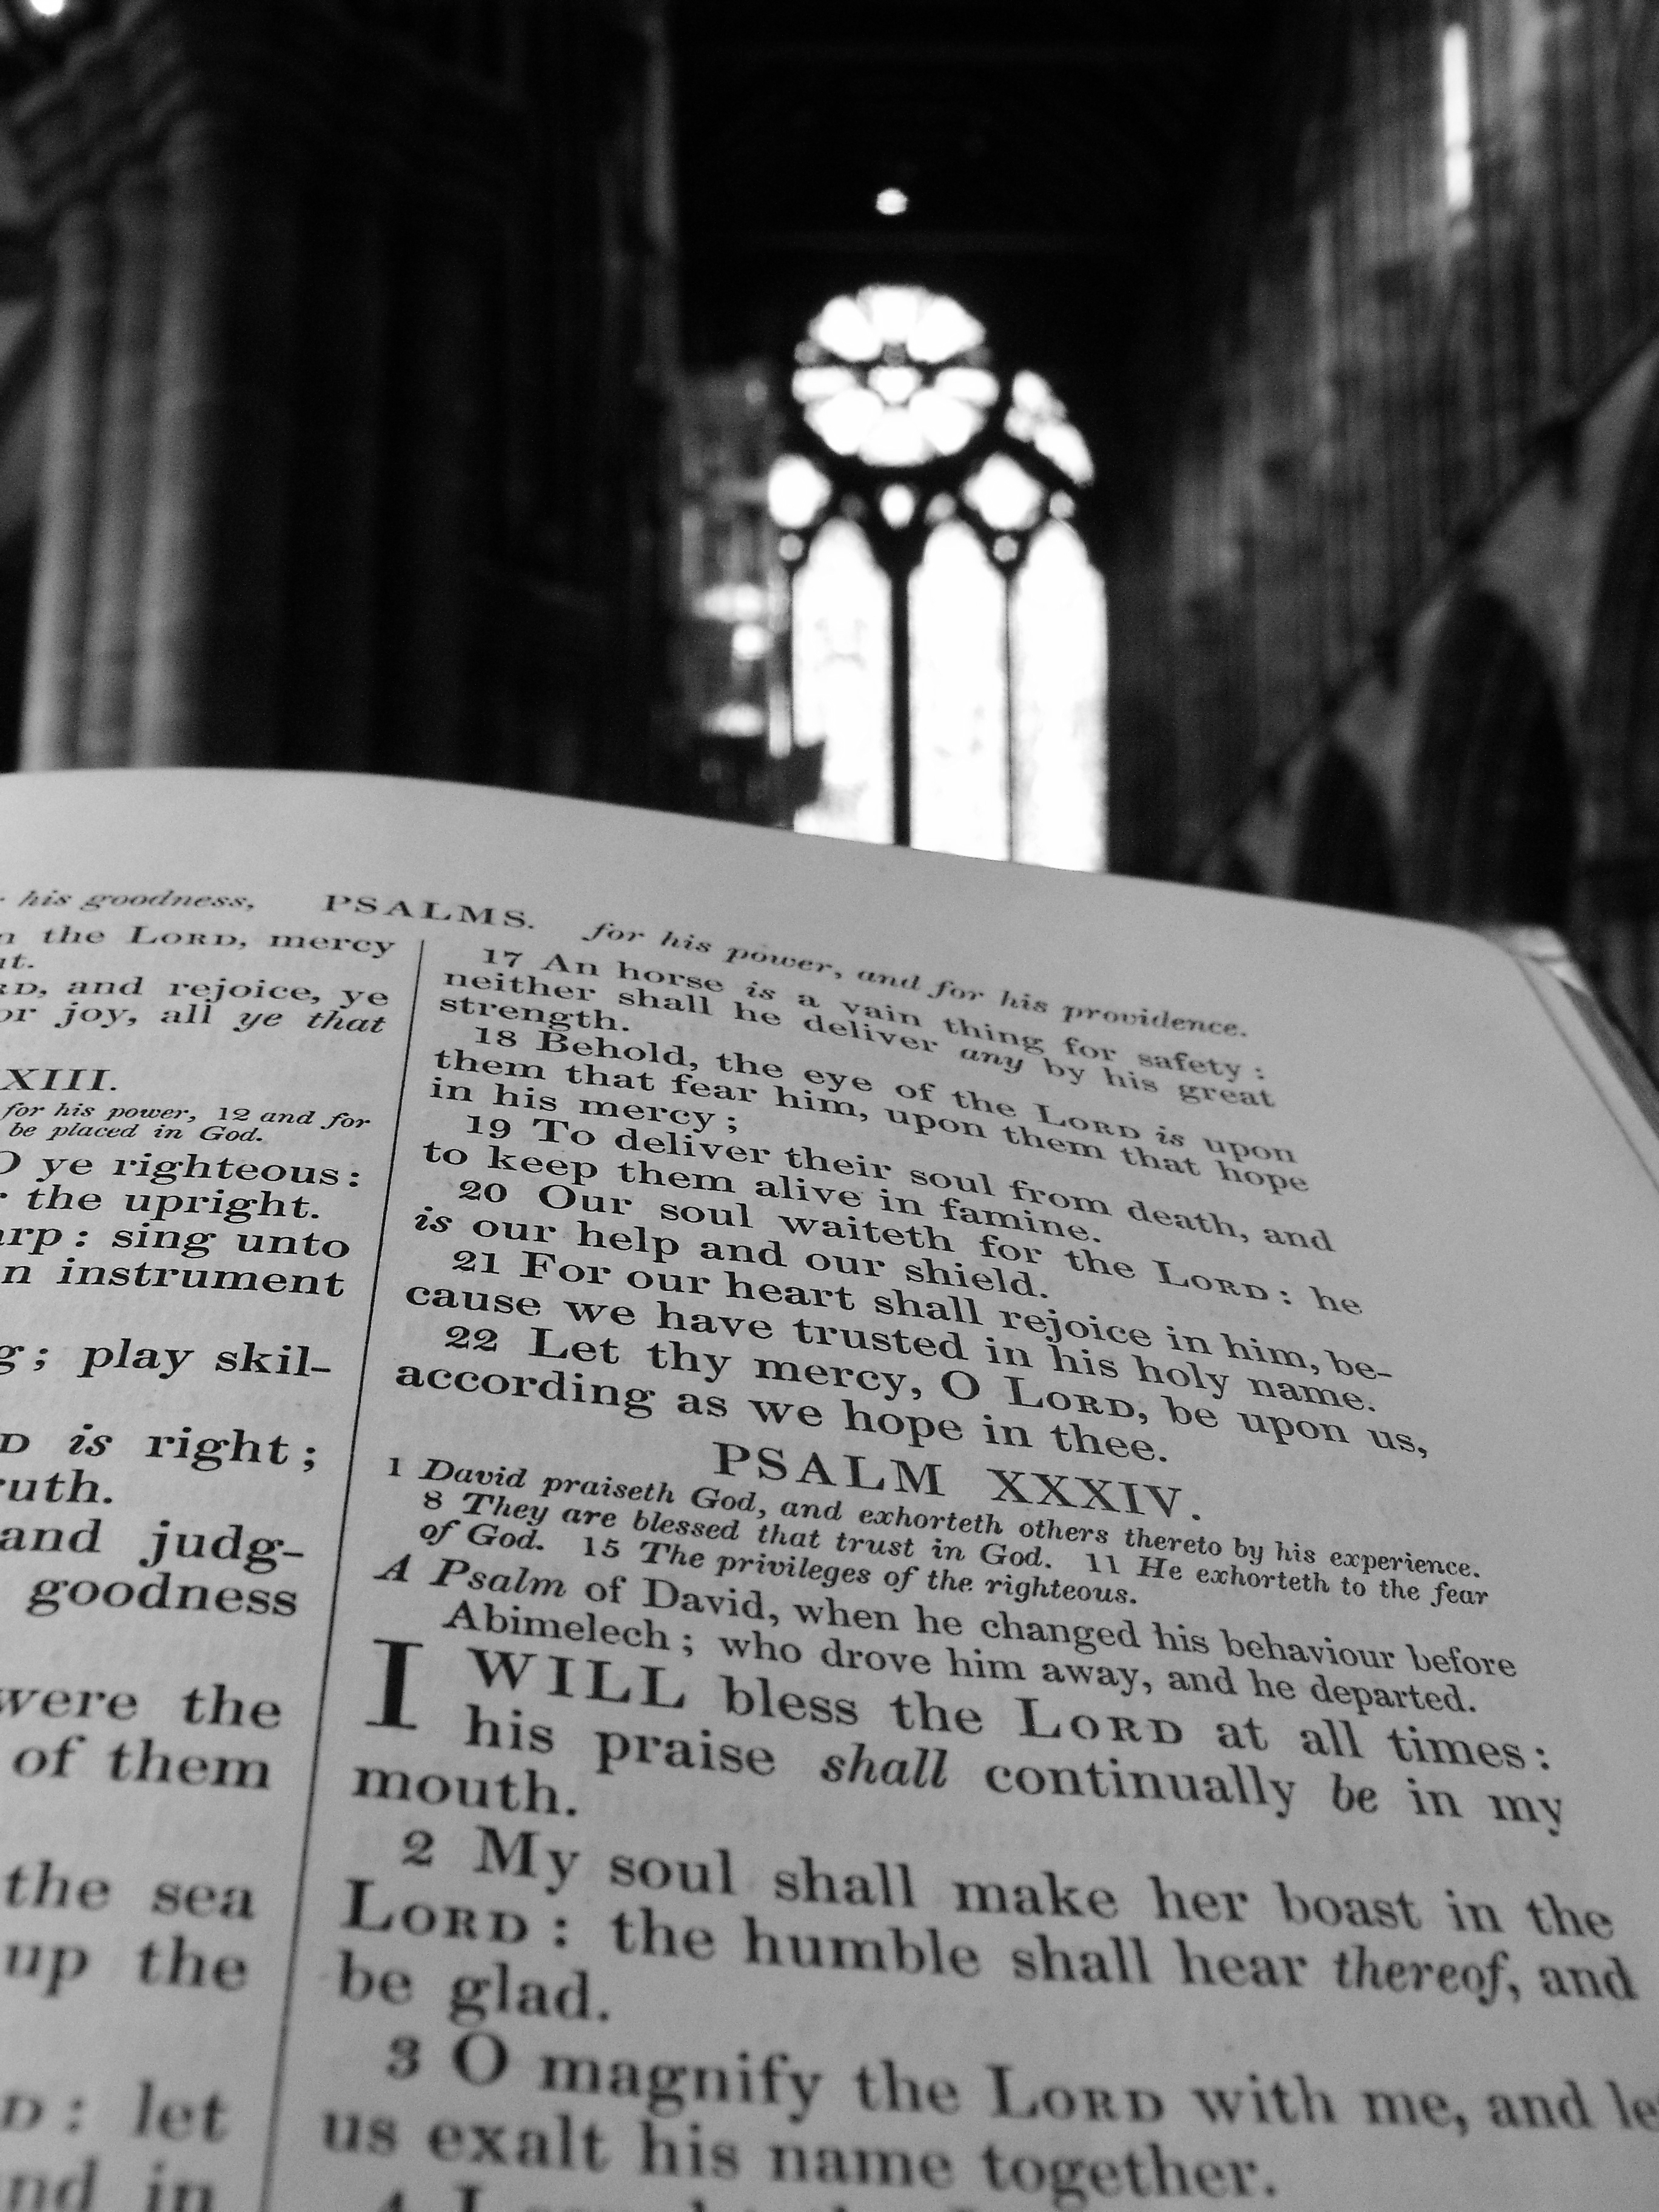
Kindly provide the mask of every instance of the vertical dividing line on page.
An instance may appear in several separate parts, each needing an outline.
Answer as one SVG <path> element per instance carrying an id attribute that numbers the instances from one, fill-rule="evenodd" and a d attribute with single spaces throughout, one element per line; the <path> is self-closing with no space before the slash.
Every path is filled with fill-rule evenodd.
<path id="1" fill-rule="evenodd" d="M 294 1917 L 285 1982 L 259 2198 L 259 2212 L 270 2212 L 310 1845 L 312 1838 L 322 1735 L 336 1624 L 345 1534 L 355 1468 L 369 1350 L 375 1314 L 425 946 L 423 939 L 419 942 L 398 1088 L 349 1441 L 325 1641 L 322 1673 L 295 1898 Z"/>

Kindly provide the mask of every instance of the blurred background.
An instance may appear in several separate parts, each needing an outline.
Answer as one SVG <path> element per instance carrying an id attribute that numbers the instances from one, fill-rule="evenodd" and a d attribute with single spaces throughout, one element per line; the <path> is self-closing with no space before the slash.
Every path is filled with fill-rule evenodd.
<path id="1" fill-rule="evenodd" d="M 825 835 L 1151 875 L 1469 924 L 1557 930 L 1652 1060 L 1659 1020 L 1659 0 L 0 0 L 0 747 L 7 768 L 215 762 L 423 774 L 718 815 Z"/>

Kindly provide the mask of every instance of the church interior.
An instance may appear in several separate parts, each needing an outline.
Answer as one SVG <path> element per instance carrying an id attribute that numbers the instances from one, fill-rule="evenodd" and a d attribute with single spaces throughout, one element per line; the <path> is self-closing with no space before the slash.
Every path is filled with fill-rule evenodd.
<path id="1" fill-rule="evenodd" d="M 1651 1065 L 1659 1030 L 1659 0 L 0 0 L 0 765 L 22 771 L 202 763 L 445 777 L 1499 928 L 1557 932 Z"/>

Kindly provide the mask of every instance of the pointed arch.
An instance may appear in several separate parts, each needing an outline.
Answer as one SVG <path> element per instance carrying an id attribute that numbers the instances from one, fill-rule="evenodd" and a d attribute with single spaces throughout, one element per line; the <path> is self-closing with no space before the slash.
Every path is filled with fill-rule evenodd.
<path id="1" fill-rule="evenodd" d="M 1589 750 L 1589 795 L 1597 833 L 1595 844 L 1620 847 L 1659 835 L 1659 379 L 1656 380 L 1626 455 L 1620 491 L 1602 550 L 1583 689 L 1583 718 Z"/>
<path id="2" fill-rule="evenodd" d="M 1325 746 L 1310 778 L 1303 805 L 1301 828 L 1291 884 L 1291 896 L 1297 899 L 1384 914 L 1398 912 L 1394 864 L 1382 811 L 1364 773 L 1343 747 L 1332 742 Z"/>
<path id="3" fill-rule="evenodd" d="M 1540 648 L 1506 602 L 1487 589 L 1474 587 L 1462 592 L 1445 619 L 1425 689 L 1411 799 L 1410 908 L 1421 916 L 1463 923 L 1531 922 L 1565 929 L 1576 846 L 1576 782 L 1554 689 Z"/>
<path id="4" fill-rule="evenodd" d="M 1576 945 L 1583 963 L 1651 1066 L 1659 1061 L 1659 379 L 1655 380 L 1626 455 L 1620 496 L 1607 532 L 1592 617 L 1581 703 L 1586 750 L 1586 848 L 1577 902 Z"/>

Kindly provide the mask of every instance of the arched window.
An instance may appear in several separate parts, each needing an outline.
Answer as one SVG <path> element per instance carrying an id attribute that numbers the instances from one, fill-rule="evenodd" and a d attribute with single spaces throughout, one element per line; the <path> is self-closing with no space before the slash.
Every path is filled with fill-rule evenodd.
<path id="1" fill-rule="evenodd" d="M 822 790 L 794 824 L 805 832 L 1087 870 L 1104 866 L 1106 608 L 1103 585 L 1075 525 L 1094 471 L 1086 444 L 1046 380 L 1027 369 L 1004 379 L 993 361 L 982 326 L 955 301 L 915 286 L 874 286 L 828 302 L 796 350 L 794 439 L 771 470 L 768 495 L 791 586 L 793 719 L 797 745 L 823 744 Z"/>

